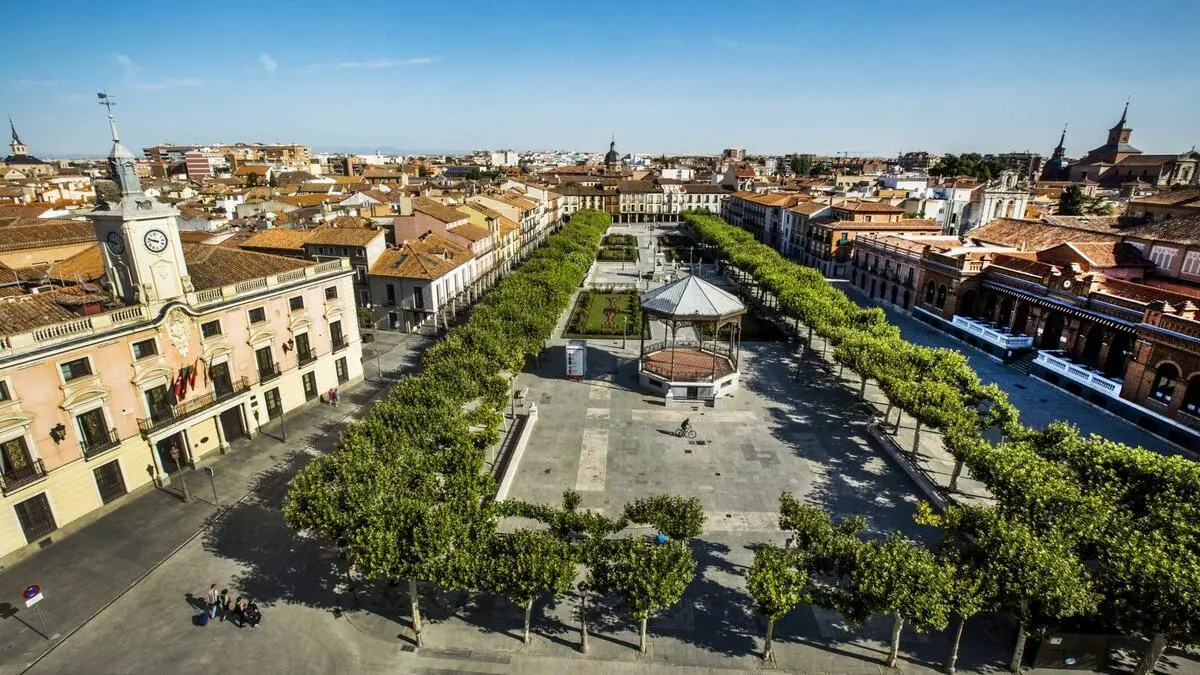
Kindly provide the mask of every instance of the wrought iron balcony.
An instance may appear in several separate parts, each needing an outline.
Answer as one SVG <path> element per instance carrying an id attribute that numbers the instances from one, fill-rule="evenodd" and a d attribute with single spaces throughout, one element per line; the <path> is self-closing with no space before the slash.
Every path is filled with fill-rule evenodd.
<path id="1" fill-rule="evenodd" d="M 248 390 L 249 386 L 247 378 L 243 377 L 234 380 L 228 389 L 220 392 L 211 392 L 196 396 L 176 405 L 165 408 L 150 418 L 143 418 L 138 420 L 138 425 L 142 434 L 146 435 L 183 419 L 197 415 L 214 406 Z"/>
<path id="2" fill-rule="evenodd" d="M 99 439 L 89 440 L 85 438 L 82 444 L 82 450 L 85 458 L 90 458 L 105 452 L 120 445 L 121 441 L 120 437 L 116 429 L 108 429 Z"/>
<path id="3" fill-rule="evenodd" d="M 273 363 L 264 368 L 260 367 L 258 371 L 258 380 L 260 383 L 264 383 L 280 377 L 281 371 L 278 364 Z"/>
<path id="4" fill-rule="evenodd" d="M 28 462 L 24 467 L 6 470 L 0 477 L 0 485 L 5 496 L 20 488 L 35 482 L 45 477 L 46 472 L 42 459 L 36 459 Z"/>

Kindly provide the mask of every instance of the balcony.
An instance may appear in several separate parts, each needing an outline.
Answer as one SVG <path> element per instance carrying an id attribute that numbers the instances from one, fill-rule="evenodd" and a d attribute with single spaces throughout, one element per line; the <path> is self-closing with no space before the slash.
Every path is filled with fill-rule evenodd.
<path id="1" fill-rule="evenodd" d="M 31 461 L 24 467 L 5 471 L 0 477 L 0 487 L 6 496 L 23 487 L 38 481 L 46 476 L 46 470 L 41 459 Z"/>
<path id="2" fill-rule="evenodd" d="M 339 336 L 332 339 L 332 351 L 337 352 L 342 350 L 346 348 L 348 343 L 344 337 Z"/>
<path id="3" fill-rule="evenodd" d="M 234 381 L 228 389 L 220 392 L 212 392 L 193 397 L 179 404 L 163 409 L 151 417 L 138 419 L 139 429 L 144 436 L 182 420 L 199 414 L 248 390 L 249 386 L 247 378 L 243 377 Z"/>
<path id="4" fill-rule="evenodd" d="M 259 383 L 265 383 L 280 377 L 281 373 L 279 365 L 274 363 L 264 368 L 259 367 L 258 374 L 258 379 Z"/>
<path id="5" fill-rule="evenodd" d="M 310 349 L 306 351 L 297 351 L 297 356 L 298 366 L 305 366 L 315 361 L 317 357 L 315 350 Z"/>
<path id="6" fill-rule="evenodd" d="M 953 325 L 992 344 L 1008 350 L 1032 348 L 1034 337 L 1018 333 L 1012 333 L 1006 328 L 994 324 L 956 315 L 952 320 Z"/>
<path id="7" fill-rule="evenodd" d="M 117 447 L 121 444 L 121 439 L 116 429 L 108 429 L 99 439 L 93 440 L 84 439 L 83 443 L 81 444 L 84 457 L 89 459 Z"/>
<path id="8" fill-rule="evenodd" d="M 1114 398 L 1120 398 L 1120 394 L 1123 384 L 1123 380 L 1115 378 L 1109 378 L 1099 371 L 1084 365 L 1075 363 L 1066 357 L 1066 352 L 1060 350 L 1048 351 L 1038 351 L 1034 363 L 1076 382 Z"/>

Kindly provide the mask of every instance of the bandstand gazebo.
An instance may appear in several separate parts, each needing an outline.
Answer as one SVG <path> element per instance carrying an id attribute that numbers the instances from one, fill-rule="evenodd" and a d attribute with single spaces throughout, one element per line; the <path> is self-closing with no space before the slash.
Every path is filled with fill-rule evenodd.
<path id="1" fill-rule="evenodd" d="M 642 324 L 640 337 L 639 380 L 642 387 L 672 400 L 699 400 L 715 402 L 737 389 L 741 334 L 741 318 L 747 310 L 737 297 L 698 277 L 689 275 L 641 295 Z M 711 337 L 705 340 L 705 328 L 711 330 Z M 729 329 L 724 339 L 721 332 L 727 325 Z"/>

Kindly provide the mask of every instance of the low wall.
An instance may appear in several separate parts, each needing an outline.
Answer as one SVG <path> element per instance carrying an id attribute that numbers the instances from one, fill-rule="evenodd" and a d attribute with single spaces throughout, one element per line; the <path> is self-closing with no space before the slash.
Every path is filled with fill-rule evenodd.
<path id="1" fill-rule="evenodd" d="M 502 465 L 498 481 L 498 486 L 494 499 L 498 501 L 505 500 L 514 481 L 518 466 L 531 436 L 537 417 L 537 406 L 531 403 L 527 414 L 519 418 L 519 427 L 517 431 L 517 438 L 506 449 L 505 456 L 501 458 Z M 518 420 L 514 420 L 515 424 Z"/>

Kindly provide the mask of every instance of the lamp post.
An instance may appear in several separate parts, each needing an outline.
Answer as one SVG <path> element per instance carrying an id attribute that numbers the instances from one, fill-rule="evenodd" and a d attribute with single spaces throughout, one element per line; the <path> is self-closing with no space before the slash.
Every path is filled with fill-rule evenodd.
<path id="1" fill-rule="evenodd" d="M 623 351 L 626 347 L 626 344 L 628 332 L 628 315 L 624 313 L 623 318 L 623 330 L 622 347 Z"/>
<path id="2" fill-rule="evenodd" d="M 190 493 L 182 472 L 182 466 L 180 458 L 182 452 L 179 447 L 173 445 L 171 453 L 172 458 L 177 468 L 177 475 L 179 479 L 182 491 L 182 501 L 187 504 L 190 500 Z"/>

